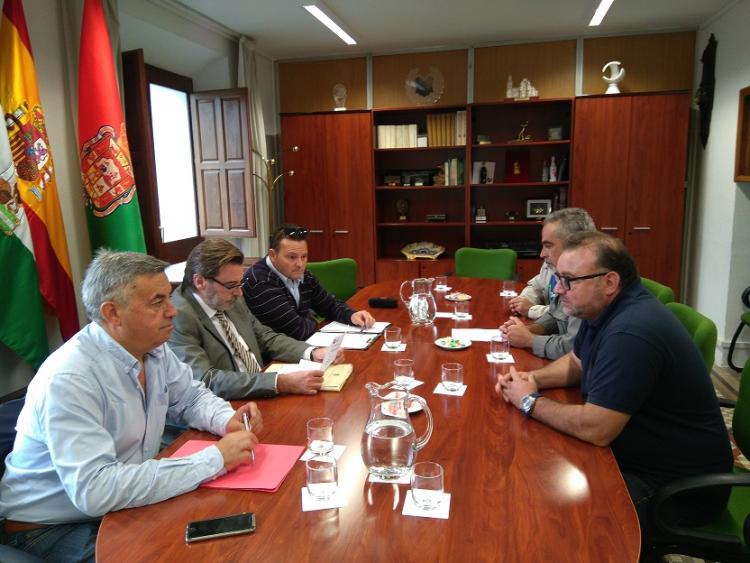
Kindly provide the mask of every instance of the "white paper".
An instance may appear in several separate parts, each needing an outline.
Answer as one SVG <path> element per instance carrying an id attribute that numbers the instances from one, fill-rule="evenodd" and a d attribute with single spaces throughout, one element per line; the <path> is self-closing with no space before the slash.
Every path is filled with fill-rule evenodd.
<path id="1" fill-rule="evenodd" d="M 425 382 L 418 380 L 414 379 L 411 383 L 407 384 L 402 384 L 398 383 L 398 385 L 405 388 L 410 391 L 411 390 L 423 384 Z"/>
<path id="2" fill-rule="evenodd" d="M 381 348 L 381 351 L 394 352 L 402 352 L 406 350 L 406 343 L 402 342 L 397 348 L 390 348 L 384 343 Z"/>
<path id="3" fill-rule="evenodd" d="M 475 328 L 465 329 L 453 328 L 451 336 L 457 339 L 469 340 L 473 342 L 489 342 L 493 336 L 500 336 L 500 329 L 487 329 Z"/>
<path id="4" fill-rule="evenodd" d="M 407 473 L 398 479 L 384 479 L 376 476 L 372 474 L 369 474 L 368 481 L 372 483 L 389 483 L 406 484 L 410 484 L 411 476 L 412 473 L 410 469 Z"/>
<path id="5" fill-rule="evenodd" d="M 404 505 L 402 511 L 402 515 L 442 519 L 449 519 L 451 493 L 444 493 L 443 498 L 439 506 L 430 510 L 426 510 L 419 507 L 414 501 L 410 489 L 408 493 L 405 497 Z"/>
<path id="6" fill-rule="evenodd" d="M 445 388 L 440 382 L 435 388 L 433 392 L 436 394 L 441 394 L 455 396 L 463 396 L 466 390 L 467 386 L 468 385 L 464 384 L 456 391 L 450 391 Z"/>
<path id="7" fill-rule="evenodd" d="M 435 291 L 438 292 L 446 292 L 451 290 L 453 288 L 450 286 L 440 286 L 436 285 L 435 287 Z"/>
<path id="8" fill-rule="evenodd" d="M 389 322 L 375 322 L 371 328 L 365 328 L 334 321 L 320 328 L 320 332 L 351 333 L 356 333 L 379 334 L 383 332 L 388 325 L 392 324 Z"/>
<path id="9" fill-rule="evenodd" d="M 378 335 L 374 334 L 361 333 L 346 333 L 344 336 L 342 347 L 346 349 L 355 349 L 362 350 L 367 348 Z M 332 333 L 316 332 L 306 340 L 307 345 L 319 347 L 329 346 L 339 333 Z"/>
<path id="10" fill-rule="evenodd" d="M 502 297 L 515 297 L 519 294 L 516 291 L 512 290 L 503 290 L 498 294 Z"/>
<path id="11" fill-rule="evenodd" d="M 331 497 L 324 500 L 320 500 L 312 497 L 306 487 L 302 487 L 301 491 L 302 507 L 303 512 L 342 507 L 346 506 L 347 502 L 346 497 L 341 491 L 340 489 Z"/>
<path id="12" fill-rule="evenodd" d="M 345 334 L 339 333 L 333 340 L 326 351 L 326 353 L 322 362 L 321 370 L 324 371 L 333 363 L 345 337 Z"/>
<path id="13" fill-rule="evenodd" d="M 333 451 L 326 455 L 332 455 L 335 459 L 339 459 L 343 453 L 345 449 L 345 445 L 334 445 Z M 312 457 L 318 454 L 308 449 L 306 449 L 302 456 L 299 459 L 299 461 L 306 461 Z"/>
<path id="14" fill-rule="evenodd" d="M 467 321 L 472 319 L 473 318 L 471 314 L 466 315 L 462 317 L 457 316 L 454 312 L 454 314 L 450 316 L 452 316 L 453 320 L 462 321 Z"/>
<path id="15" fill-rule="evenodd" d="M 499 359 L 494 357 L 489 353 L 486 355 L 488 363 L 498 363 L 511 364 L 515 363 L 513 356 L 509 354 L 504 358 Z"/>
<path id="16" fill-rule="evenodd" d="M 436 318 L 451 318 L 453 317 L 453 313 L 451 312 L 436 312 Z"/>

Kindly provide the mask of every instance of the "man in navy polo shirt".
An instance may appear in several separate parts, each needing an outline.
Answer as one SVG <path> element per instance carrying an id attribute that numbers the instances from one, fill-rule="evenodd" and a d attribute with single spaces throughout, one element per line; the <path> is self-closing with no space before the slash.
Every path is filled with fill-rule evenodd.
<path id="1" fill-rule="evenodd" d="M 710 379 L 699 351 L 678 319 L 641 286 L 635 264 L 621 240 L 597 232 L 581 232 L 570 237 L 557 263 L 558 283 L 554 291 L 560 296 L 565 312 L 582 320 L 573 350 L 553 363 L 532 372 L 516 372 L 512 367 L 509 374 L 498 377 L 497 391 L 525 414 L 558 430 L 599 446 L 611 446 L 638 513 L 642 534 L 648 531 L 648 504 L 659 487 L 678 478 L 715 472 L 731 472 L 732 454 L 727 433 Z M 686 499 L 672 510 L 681 523 L 689 525 L 714 518 L 726 504 L 728 490 L 712 489 Z M 540 388 L 580 385 L 584 404 L 563 404 L 537 393 Z"/>

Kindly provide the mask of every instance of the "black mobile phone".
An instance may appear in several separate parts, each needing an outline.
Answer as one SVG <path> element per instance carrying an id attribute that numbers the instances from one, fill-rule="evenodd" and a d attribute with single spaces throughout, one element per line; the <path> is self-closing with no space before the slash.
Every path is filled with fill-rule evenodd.
<path id="1" fill-rule="evenodd" d="M 185 535 L 185 542 L 190 543 L 215 538 L 254 532 L 256 526 L 254 513 L 246 512 L 238 514 L 206 520 L 194 521 L 187 524 Z"/>

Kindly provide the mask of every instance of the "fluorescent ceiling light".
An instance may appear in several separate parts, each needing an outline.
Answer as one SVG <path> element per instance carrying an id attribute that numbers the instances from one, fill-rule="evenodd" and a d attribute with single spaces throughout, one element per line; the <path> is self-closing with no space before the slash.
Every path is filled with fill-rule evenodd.
<path id="1" fill-rule="evenodd" d="M 341 25 L 334 20 L 331 11 L 321 2 L 317 2 L 313 4 L 302 5 L 306 10 L 340 38 L 348 45 L 354 45 L 357 43 L 355 39 L 343 29 Z"/>
<path id="2" fill-rule="evenodd" d="M 613 4 L 614 0 L 601 0 L 591 20 L 588 25 L 591 26 L 596 26 L 600 25 L 612 4 Z"/>

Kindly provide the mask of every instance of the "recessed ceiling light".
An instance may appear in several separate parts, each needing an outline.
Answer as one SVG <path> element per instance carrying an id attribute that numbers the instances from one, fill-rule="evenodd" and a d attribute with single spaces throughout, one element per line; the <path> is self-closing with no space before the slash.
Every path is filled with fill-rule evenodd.
<path id="1" fill-rule="evenodd" d="M 591 26 L 599 26 L 610 8 L 614 1 L 615 0 L 601 0 L 591 20 L 588 25 Z"/>
<path id="2" fill-rule="evenodd" d="M 340 38 L 348 45 L 355 45 L 357 42 L 352 36 L 343 29 L 342 25 L 335 21 L 332 13 L 329 8 L 319 1 L 318 1 L 313 4 L 304 4 L 303 6 L 306 10 Z"/>

